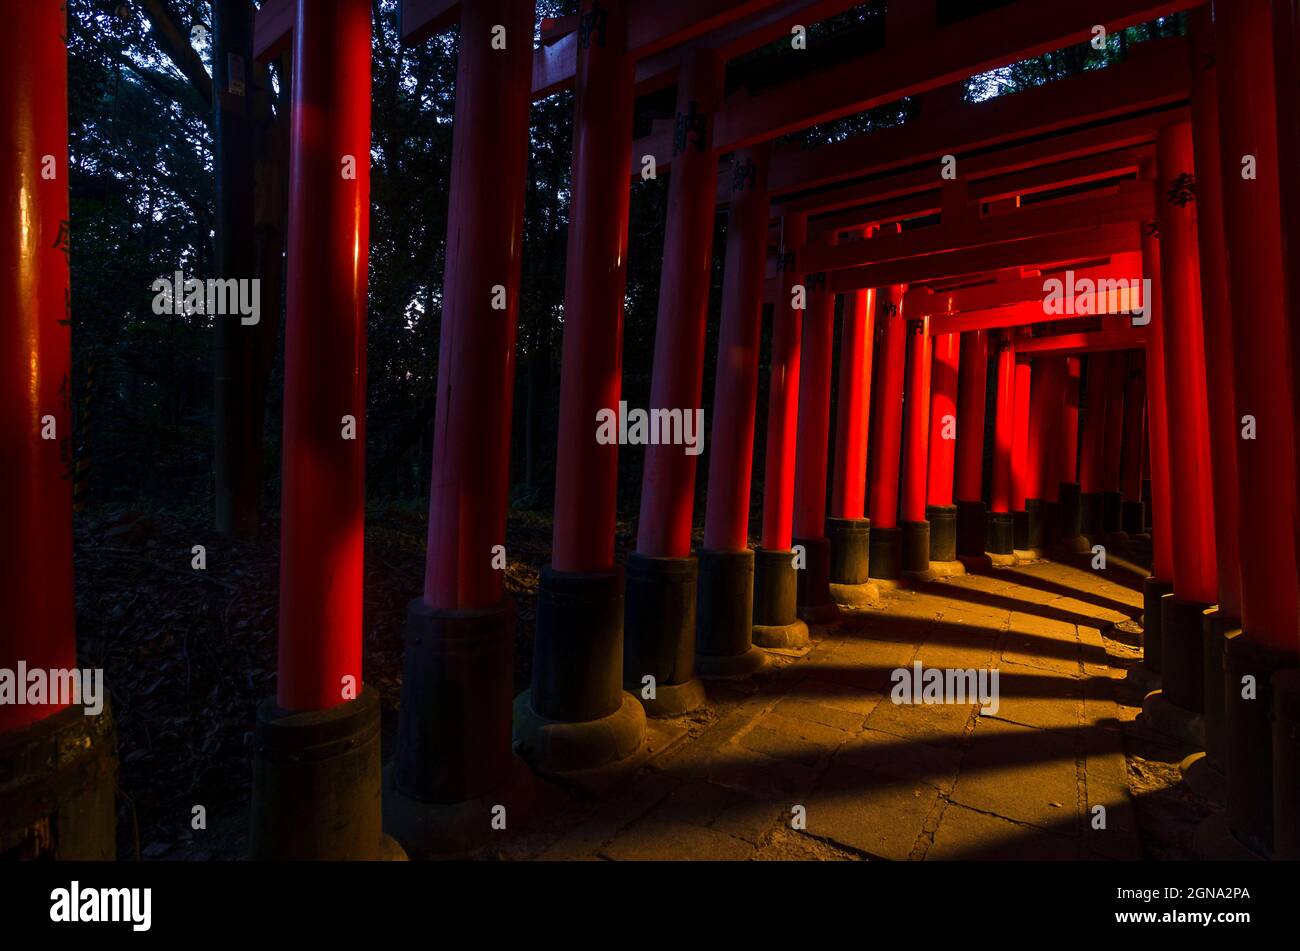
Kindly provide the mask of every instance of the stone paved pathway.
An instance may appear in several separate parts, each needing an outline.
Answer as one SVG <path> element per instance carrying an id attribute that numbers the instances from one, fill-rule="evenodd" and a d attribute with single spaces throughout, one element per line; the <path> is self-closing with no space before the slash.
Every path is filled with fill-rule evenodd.
<path id="1" fill-rule="evenodd" d="M 592 800 L 548 784 L 532 831 L 515 836 L 500 851 L 501 858 L 588 859 L 1136 859 L 1144 856 L 1124 748 L 1144 692 L 1136 648 L 1143 568 L 1114 558 L 1106 572 L 1051 562 L 1036 562 L 933 582 L 921 588 L 889 592 L 880 605 L 851 614 L 836 628 L 815 632 L 812 648 L 774 654 L 774 664 L 751 684 L 709 686 L 709 707 L 688 719 L 689 737 L 628 780 L 617 793 Z M 890 700 L 891 672 L 919 661 L 927 668 L 997 668 L 1001 703 L 995 715 L 979 715 L 977 704 L 899 705 Z M 1164 788 L 1176 782 L 1176 771 L 1153 785 Z M 1165 760 L 1176 764 L 1181 751 L 1170 749 Z"/>

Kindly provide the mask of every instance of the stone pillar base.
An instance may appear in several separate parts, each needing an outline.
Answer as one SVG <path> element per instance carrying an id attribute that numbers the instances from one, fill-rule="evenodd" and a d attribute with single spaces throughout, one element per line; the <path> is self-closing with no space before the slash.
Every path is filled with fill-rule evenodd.
<path id="1" fill-rule="evenodd" d="M 981 501 L 957 501 L 956 506 L 956 536 L 957 556 L 962 557 L 979 557 L 984 555 L 987 529 L 985 504 Z"/>
<path id="2" fill-rule="evenodd" d="M 869 518 L 849 519 L 832 517 L 827 519 L 826 530 L 830 545 L 829 583 L 833 585 L 863 585 L 869 581 L 870 532 L 871 524 Z"/>
<path id="3" fill-rule="evenodd" d="M 1124 500 L 1121 507 L 1121 530 L 1131 537 L 1137 535 L 1142 535 L 1146 534 L 1145 517 L 1145 507 L 1143 502 Z"/>
<path id="4" fill-rule="evenodd" d="M 885 528 L 875 527 L 871 533 L 870 544 L 870 577 L 890 581 L 896 581 L 901 577 L 902 545 L 902 537 L 900 528 Z"/>
<path id="5" fill-rule="evenodd" d="M 1044 544 L 1043 503 L 1040 499 L 1027 499 L 1025 513 L 1026 519 L 1025 539 L 1027 543 L 1024 548 L 1028 550 L 1041 550 Z"/>
<path id="6" fill-rule="evenodd" d="M 800 647 L 809 643 L 808 625 L 797 617 L 797 581 L 793 551 L 777 551 L 758 549 L 755 553 L 755 593 L 752 636 L 753 643 L 761 647 L 778 648 Z"/>
<path id="7" fill-rule="evenodd" d="M 1155 730 L 1183 744 L 1199 748 L 1204 746 L 1204 734 L 1203 723 L 1199 715 L 1173 703 L 1163 690 L 1156 690 L 1145 695 L 1143 703 L 1143 714 Z"/>
<path id="8" fill-rule="evenodd" d="M 1274 712 L 1273 755 L 1274 857 L 1280 860 L 1300 860 L 1300 670 L 1289 669 L 1273 674 Z"/>
<path id="9" fill-rule="evenodd" d="M 1042 523 L 1040 548 L 1049 548 L 1059 545 L 1061 520 L 1060 505 L 1058 501 L 1043 500 L 1041 504 L 1041 513 L 1040 518 Z"/>
<path id="10" fill-rule="evenodd" d="M 108 695 L 98 715 L 86 716 L 84 706 L 70 706 L 21 729 L 0 733 L 0 855 L 21 860 L 108 861 L 116 859 L 116 736 Z"/>
<path id="11" fill-rule="evenodd" d="M 1171 704 L 1196 714 L 1204 713 L 1204 613 L 1211 605 L 1181 599 L 1172 595 L 1162 599 L 1162 690 Z"/>
<path id="12" fill-rule="evenodd" d="M 798 616 L 810 624 L 830 624 L 839 618 L 839 611 L 831 597 L 830 581 L 831 548 L 829 539 L 822 537 L 810 538 L 794 538 L 794 544 L 804 548 L 806 555 L 805 568 L 797 572 L 797 588 L 796 595 Z"/>
<path id="13" fill-rule="evenodd" d="M 1080 534 L 1090 538 L 1098 536 L 1104 531 L 1103 525 L 1104 503 L 1102 492 L 1080 492 L 1079 500 L 1080 516 Z"/>
<path id="14" fill-rule="evenodd" d="M 1013 551 L 1028 551 L 1031 547 L 1029 540 L 1029 514 L 1027 510 L 1011 511 L 1012 523 L 1012 539 Z"/>
<path id="15" fill-rule="evenodd" d="M 1186 757 L 1180 762 L 1179 767 L 1183 782 L 1194 792 L 1203 798 L 1222 803 L 1226 793 L 1226 779 L 1220 767 L 1211 761 L 1205 752 L 1196 752 Z"/>
<path id="16" fill-rule="evenodd" d="M 904 521 L 900 523 L 901 537 L 901 567 L 904 574 L 915 580 L 918 575 L 924 575 L 929 570 L 931 541 L 929 521 Z"/>
<path id="17" fill-rule="evenodd" d="M 1172 595 L 1172 584 L 1158 580 L 1152 576 L 1148 576 L 1143 583 L 1144 610 L 1142 620 L 1144 630 L 1143 637 L 1143 665 L 1146 669 L 1159 674 L 1162 668 L 1163 652 L 1162 624 L 1163 614 L 1161 598 L 1167 595 Z"/>
<path id="18" fill-rule="evenodd" d="M 642 701 L 648 716 L 676 716 L 704 703 L 703 686 L 694 676 L 695 634 L 698 573 L 698 560 L 694 557 L 654 557 L 633 553 L 627 560 L 627 599 L 623 669 L 623 686 L 639 700 L 649 677 L 653 678 L 656 701 Z"/>
<path id="19" fill-rule="evenodd" d="M 380 860 L 392 853 L 383 831 L 379 693 L 366 685 L 358 698 L 324 710 L 292 711 L 279 708 L 271 698 L 259 705 L 255 733 L 254 771 L 251 816 L 250 857 L 254 860 Z"/>
<path id="20" fill-rule="evenodd" d="M 1204 612 L 1202 624 L 1204 668 L 1204 715 L 1206 741 L 1205 754 L 1212 767 L 1222 773 L 1225 755 L 1226 729 L 1224 705 L 1224 679 L 1223 656 L 1225 638 L 1228 633 L 1240 629 L 1240 619 L 1224 616 L 1216 605 Z"/>
<path id="21" fill-rule="evenodd" d="M 1059 488 L 1059 501 L 1060 521 L 1058 544 L 1065 552 L 1076 553 L 1087 551 L 1089 547 L 1087 540 L 1083 536 L 1082 527 L 1081 490 L 1079 484 L 1061 482 Z"/>
<path id="22" fill-rule="evenodd" d="M 695 653 L 695 672 L 700 677 L 718 679 L 742 678 L 762 668 L 766 662 L 766 656 L 752 646 L 754 582 L 754 551 L 747 549 L 742 552 L 719 552 L 702 550 L 698 553 L 699 575 Z"/>
<path id="23" fill-rule="evenodd" d="M 515 748 L 534 769 L 546 774 L 607 766 L 636 752 L 645 736 L 644 713 L 623 688 L 624 573 L 621 568 L 589 573 L 561 572 L 548 565 L 542 569 L 539 587 L 532 686 L 513 701 L 513 737 Z"/>
<path id="24" fill-rule="evenodd" d="M 989 555 L 1014 555 L 1014 521 L 1010 512 L 992 512 L 988 520 L 988 536 L 986 546 L 986 550 Z"/>
<path id="25" fill-rule="evenodd" d="M 513 703 L 515 743 L 520 755 L 540 773 L 553 774 L 599 768 L 631 757 L 638 751 L 646 736 L 646 712 L 636 698 L 622 690 L 615 710 L 606 716 L 580 721 L 562 721 L 545 717 L 535 709 L 532 690 L 520 694 Z"/>
<path id="26" fill-rule="evenodd" d="M 929 558 L 931 562 L 955 562 L 957 558 L 957 507 L 953 505 L 926 505 L 926 518 L 930 527 L 930 551 Z"/>
<path id="27" fill-rule="evenodd" d="M 1225 771 L 1227 778 L 1227 824 L 1236 839 L 1260 855 L 1271 855 L 1274 839 L 1273 786 L 1273 674 L 1296 666 L 1295 653 L 1281 651 L 1253 640 L 1249 632 L 1236 631 L 1225 634 L 1223 655 L 1225 718 Z M 1242 697 L 1247 684 L 1251 684 L 1254 694 L 1253 700 Z"/>
<path id="28" fill-rule="evenodd" d="M 1115 491 L 1102 491 L 1101 496 L 1101 527 L 1103 533 L 1113 534 L 1122 531 L 1122 493 Z"/>

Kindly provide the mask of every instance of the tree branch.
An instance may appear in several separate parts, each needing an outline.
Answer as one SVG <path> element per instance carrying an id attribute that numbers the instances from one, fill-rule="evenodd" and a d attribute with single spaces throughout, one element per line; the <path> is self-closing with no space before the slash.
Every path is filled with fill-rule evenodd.
<path id="1" fill-rule="evenodd" d="M 168 56 L 179 71 L 187 77 L 210 110 L 213 103 L 212 81 L 201 59 L 184 34 L 181 26 L 171 11 L 162 0 L 137 0 L 150 23 L 157 45 Z"/>

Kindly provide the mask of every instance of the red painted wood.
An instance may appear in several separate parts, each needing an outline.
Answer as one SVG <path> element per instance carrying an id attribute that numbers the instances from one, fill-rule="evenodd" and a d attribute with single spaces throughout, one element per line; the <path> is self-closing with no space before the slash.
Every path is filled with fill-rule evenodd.
<path id="1" fill-rule="evenodd" d="M 1160 258 L 1163 251 L 1157 228 L 1150 226 L 1143 227 L 1143 267 L 1151 282 L 1151 298 L 1148 310 L 1147 341 L 1145 356 L 1147 372 L 1147 399 L 1149 474 L 1151 485 L 1153 552 L 1152 576 L 1161 582 L 1172 583 L 1173 554 L 1170 527 L 1172 516 L 1169 485 L 1168 419 L 1165 360 L 1162 279 Z M 1143 177 L 1154 177 L 1155 169 L 1153 161 L 1144 166 Z"/>
<path id="2" fill-rule="evenodd" d="M 1010 501 L 1011 511 L 1018 512 L 1025 511 L 1029 485 L 1029 449 L 1030 409 L 1032 370 L 1031 365 L 1027 360 L 1017 360 L 1014 371 L 1014 391 L 1013 424 L 1010 482 Z"/>
<path id="3" fill-rule="evenodd" d="M 280 576 L 280 621 L 277 702 L 283 709 L 325 709 L 344 702 L 344 677 L 360 691 L 365 500 L 366 339 L 370 161 L 371 6 L 366 0 L 299 0 L 294 35 L 287 256 Z M 355 418 L 355 439 L 343 439 L 343 416 Z M 345 158 L 355 161 L 355 177 L 345 177 Z"/>
<path id="4" fill-rule="evenodd" d="M 1175 515 L 1172 524 L 1174 594 L 1185 600 L 1210 604 L 1217 600 L 1217 584 L 1211 470 L 1206 463 L 1210 455 L 1209 419 L 1197 236 L 1197 202 L 1186 184 L 1195 181 L 1191 124 L 1182 123 L 1162 129 L 1157 145 L 1157 172 L 1164 203 L 1160 212 L 1164 338 L 1167 400 L 1170 408 L 1168 430 L 1171 502 Z"/>
<path id="5" fill-rule="evenodd" d="M 1059 449 L 1060 471 L 1060 482 L 1068 484 L 1078 483 L 1079 435 L 1079 413 L 1081 390 L 1081 360 L 1077 357 L 1068 357 L 1065 363 L 1061 420 L 1061 439 Z"/>
<path id="6" fill-rule="evenodd" d="M 988 334 L 981 329 L 962 334 L 959 379 L 959 396 L 956 456 L 957 474 L 956 495 L 957 501 L 979 501 L 983 498 L 982 483 L 988 352 Z"/>
<path id="7" fill-rule="evenodd" d="M 929 458 L 932 368 L 931 364 L 932 348 L 928 316 L 922 316 L 908 320 L 907 347 L 907 378 L 904 405 L 906 421 L 902 489 L 902 516 L 904 520 L 916 522 L 925 520 Z"/>
<path id="8" fill-rule="evenodd" d="M 747 548 L 762 324 L 762 298 L 767 249 L 768 203 L 765 187 L 770 148 L 762 145 L 752 150 L 743 150 L 733 157 L 733 192 L 729 212 L 721 321 L 716 372 L 704 540 L 704 548 L 713 551 L 743 551 Z"/>
<path id="9" fill-rule="evenodd" d="M 876 311 L 876 289 L 867 289 L 844 296 L 836 418 L 835 460 L 831 512 L 834 517 L 859 520 L 865 515 L 868 444 L 870 420 L 874 330 Z"/>
<path id="10" fill-rule="evenodd" d="M 1031 414 L 1036 404 L 1041 403 L 1042 419 L 1038 445 L 1040 481 L 1039 497 L 1047 502 L 1059 502 L 1059 487 L 1063 480 L 1062 453 L 1060 448 L 1062 415 L 1065 411 L 1066 371 L 1066 357 L 1050 354 L 1035 358 L 1035 383 L 1041 377 L 1042 401 L 1035 400 L 1035 394 L 1031 394 Z"/>
<path id="11" fill-rule="evenodd" d="M 563 334 L 563 355 L 557 443 L 553 566 L 560 571 L 595 572 L 613 568 L 617 489 L 618 445 L 598 443 L 595 436 L 597 414 L 603 410 L 618 412 L 620 399 L 629 202 L 629 182 L 623 172 L 629 158 L 633 96 L 631 62 L 624 47 L 626 0 L 600 0 L 608 21 L 603 41 L 598 32 L 580 53 L 575 97 L 573 197 L 570 209 Z M 587 0 L 582 9 L 588 13 L 594 0 Z"/>
<path id="12" fill-rule="evenodd" d="M 789 551 L 792 543 L 795 455 L 803 310 L 792 307 L 792 290 L 803 283 L 803 274 L 798 270 L 797 249 L 802 248 L 806 235 L 806 218 L 802 214 L 783 218 L 779 265 L 781 269 L 781 291 L 774 307 L 769 380 L 763 510 L 762 547 L 770 551 Z"/>
<path id="13" fill-rule="evenodd" d="M 14 672 L 21 661 L 32 669 L 70 669 L 76 666 L 73 572 L 72 509 L 73 434 L 69 278 L 69 184 L 66 19 L 62 3 L 7 4 L 7 26 L 15 40 L 0 61 L 0 127 L 6 143 L 0 154 L 0 294 L 0 443 L 4 454 L 0 511 L 7 549 L 0 585 L 6 616 L 0 627 L 0 668 Z M 0 704 L 0 733 L 20 729 L 61 709 L 58 704 Z M 54 427 L 48 439 L 42 437 L 47 424 Z"/>
<path id="14" fill-rule="evenodd" d="M 503 596 L 503 572 L 492 566 L 494 547 L 505 543 L 510 437 L 529 122 L 528 79 L 532 48 L 533 4 L 504 0 L 477 0 L 464 8 L 460 28 L 447 247 L 444 279 L 424 599 L 431 607 L 445 610 L 483 608 L 499 604 Z M 492 49 L 493 26 L 506 27 L 506 49 Z M 504 290 L 504 309 L 493 309 L 500 290 Z"/>
<path id="15" fill-rule="evenodd" d="M 722 90 L 722 66 L 716 58 L 703 53 L 684 66 L 677 97 L 677 117 L 701 124 L 681 140 L 671 176 L 660 287 L 650 408 L 693 412 L 700 407 L 714 216 L 713 194 L 717 157 L 710 144 L 714 111 Z M 647 445 L 638 526 L 637 552 L 644 556 L 683 557 L 690 555 L 696 456 L 688 455 L 680 445 Z"/>
<path id="16" fill-rule="evenodd" d="M 803 323 L 802 366 L 800 377 L 795 467 L 795 504 L 793 516 L 793 533 L 795 538 L 819 538 L 825 535 L 826 493 L 829 449 L 830 405 L 834 342 L 834 297 L 824 290 L 825 275 L 808 275 L 809 286 L 808 309 Z"/>
<path id="17" fill-rule="evenodd" d="M 1105 418 L 1103 428 L 1102 455 L 1099 479 L 1104 492 L 1119 492 L 1125 406 L 1125 386 L 1127 373 L 1125 353 L 1113 351 L 1096 355 L 1104 362 L 1106 375 L 1105 392 Z"/>
<path id="18" fill-rule="evenodd" d="M 997 345 L 997 368 L 994 443 L 994 457 L 989 511 L 997 513 L 1011 512 L 1011 492 L 1012 448 L 1014 428 L 1015 374 L 1015 352 L 1013 342 L 1005 333 L 999 339 Z"/>
<path id="19" fill-rule="evenodd" d="M 1129 369 L 1125 390 L 1123 429 L 1123 448 L 1121 478 L 1121 491 L 1124 501 L 1135 502 L 1143 501 L 1143 486 L 1145 459 L 1146 427 L 1146 393 L 1144 361 L 1142 351 L 1129 354 Z M 1236 558 L 1235 551 L 1231 557 Z"/>
<path id="20" fill-rule="evenodd" d="M 1273 23 L 1268 0 L 1238 0 L 1215 4 L 1224 220 L 1232 304 L 1237 425 L 1241 594 L 1242 627 L 1257 641 L 1296 653 L 1300 620 L 1296 587 L 1294 399 L 1294 373 L 1285 344 L 1288 330 L 1279 175 L 1294 175 L 1293 171 L 1280 172 L 1273 56 Z M 1241 416 L 1254 417 L 1256 439 L 1240 438 Z M 1246 154 L 1256 158 L 1256 178 L 1241 177 Z"/>
<path id="21" fill-rule="evenodd" d="M 906 322 L 902 310 L 902 302 L 907 288 L 901 284 L 878 290 L 877 334 L 880 338 L 873 403 L 873 421 L 874 443 L 871 462 L 870 517 L 875 528 L 897 528 L 902 418 L 906 341 Z"/>
<path id="22" fill-rule="evenodd" d="M 1192 107 L 1194 156 L 1197 169 L 1197 203 L 1199 248 L 1210 436 L 1210 468 L 1214 490 L 1213 512 L 1218 572 L 1218 604 L 1225 617 L 1240 618 L 1241 585 L 1238 518 L 1237 446 L 1239 435 L 1236 407 L 1232 308 L 1225 243 L 1218 82 L 1214 51 L 1214 29 L 1208 4 L 1191 13 L 1191 34 L 1195 53 L 1194 60 Z"/>
<path id="23" fill-rule="evenodd" d="M 931 393 L 929 435 L 929 460 L 926 497 L 928 505 L 948 506 L 953 504 L 955 454 L 957 442 L 955 437 L 958 406 L 961 336 L 958 332 L 933 336 L 933 359 L 931 371 Z"/>

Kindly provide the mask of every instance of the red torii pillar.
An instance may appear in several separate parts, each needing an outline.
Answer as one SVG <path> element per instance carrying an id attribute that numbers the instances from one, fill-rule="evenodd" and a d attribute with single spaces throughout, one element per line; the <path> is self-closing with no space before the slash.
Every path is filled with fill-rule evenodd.
<path id="1" fill-rule="evenodd" d="M 0 628 L 0 668 L 12 672 L 21 696 L 0 705 L 0 772 L 5 788 L 0 820 L 0 853 L 24 859 L 110 860 L 116 857 L 115 814 L 116 762 L 107 688 L 100 683 L 105 706 L 96 716 L 83 704 L 61 705 L 48 696 L 28 704 L 28 682 L 19 669 L 50 671 L 76 669 L 72 525 L 73 417 L 72 410 L 68 128 L 66 18 L 62 3 L 7 4 L 7 21 L 16 41 L 0 62 L 0 128 L 9 144 L 0 151 L 0 266 L 0 442 L 4 463 L 0 518 L 9 552 L 0 581 L 7 618 Z"/>
<path id="2" fill-rule="evenodd" d="M 1015 380 L 1015 355 L 1014 344 L 1009 331 L 1003 331 L 998 340 L 998 347 L 992 487 L 990 498 L 990 513 L 986 546 L 988 554 L 1014 559 L 1014 526 L 1010 508 L 1011 488 L 1012 445 L 1014 424 Z"/>
<path id="3" fill-rule="evenodd" d="M 1124 351 L 1115 351 L 1104 354 L 1107 374 L 1106 393 L 1106 415 L 1104 425 L 1102 458 L 1100 475 L 1102 510 L 1101 526 L 1103 534 L 1115 538 L 1121 527 L 1121 464 L 1122 460 L 1127 370 Z"/>
<path id="4" fill-rule="evenodd" d="M 1164 336 L 1165 329 L 1161 269 L 1162 252 L 1158 221 L 1142 223 L 1142 240 L 1143 274 L 1150 292 L 1141 319 L 1147 322 L 1146 362 L 1147 376 L 1148 455 L 1151 489 L 1152 573 L 1143 582 L 1143 663 L 1146 668 L 1158 673 L 1162 667 L 1163 650 L 1161 598 L 1172 593 L 1172 544 L 1170 530 L 1172 515 L 1169 486 L 1168 422 Z M 1155 181 L 1154 159 L 1142 163 L 1141 179 Z"/>
<path id="5" fill-rule="evenodd" d="M 954 474 L 957 433 L 958 394 L 960 366 L 961 334 L 955 332 L 936 336 L 933 341 L 929 435 L 929 466 L 927 480 L 925 517 L 930 526 L 930 561 L 952 566 L 957 559 L 957 509 L 954 503 Z"/>
<path id="6" fill-rule="evenodd" d="M 460 23 L 450 190 L 424 594 L 408 607 L 406 650 L 396 757 L 385 803 L 398 839 L 424 853 L 461 848 L 485 835 L 491 804 L 509 804 L 516 794 L 511 715 L 515 608 L 503 585 L 511 418 L 529 124 L 534 4 L 503 0 L 463 4 Z"/>
<path id="7" fill-rule="evenodd" d="M 806 238 L 806 217 L 801 213 L 783 218 L 778 262 L 781 278 L 780 296 L 774 305 L 769 380 L 762 532 L 761 546 L 755 553 L 755 578 L 753 643 L 766 647 L 798 646 L 808 642 L 808 625 L 796 616 L 797 579 L 792 541 L 796 433 L 800 371 L 801 326 L 806 295 L 798 258 Z"/>
<path id="8" fill-rule="evenodd" d="M 1088 542 L 1081 535 L 1081 486 L 1078 480 L 1079 464 L 1079 410 L 1081 390 L 1081 361 L 1079 357 L 1066 357 L 1063 378 L 1063 395 L 1060 425 L 1060 441 L 1057 448 L 1059 467 L 1058 499 L 1059 515 L 1058 543 L 1066 552 L 1079 552 L 1088 550 Z"/>
<path id="9" fill-rule="evenodd" d="M 1030 376 L 1030 398 L 1027 443 L 1027 467 L 1025 483 L 1026 538 L 1028 550 L 1040 550 L 1043 544 L 1043 531 L 1042 514 L 1045 465 L 1045 454 L 1044 428 L 1046 421 L 1045 409 L 1048 405 L 1047 386 L 1050 382 L 1047 361 L 1040 357 L 1031 361 Z"/>
<path id="10" fill-rule="evenodd" d="M 1027 358 L 1016 358 L 1014 370 L 1014 393 L 1012 447 L 1010 477 L 1010 503 L 1013 522 L 1013 549 L 1026 550 L 1030 547 L 1029 540 L 1028 489 L 1029 471 L 1031 393 L 1032 366 Z"/>
<path id="11" fill-rule="evenodd" d="M 924 575 L 930 572 L 930 524 L 926 517 L 931 383 L 931 339 L 928 314 L 907 320 L 907 374 L 904 404 L 906 420 L 902 490 L 902 569 L 912 575 Z"/>
<path id="12" fill-rule="evenodd" d="M 369 221 L 371 9 L 366 0 L 299 0 L 294 27 L 288 234 L 287 238 L 278 682 L 277 697 L 259 706 L 255 740 L 251 849 L 253 859 L 370 859 L 383 855 L 378 692 L 362 681 L 362 637 L 366 376 L 365 357 Z M 329 754 L 318 752 L 327 735 Z"/>
<path id="13" fill-rule="evenodd" d="M 859 604 L 874 601 L 877 593 L 869 578 L 870 520 L 865 517 L 867 467 L 876 294 L 875 289 L 864 289 L 845 295 L 842 310 L 832 498 L 826 529 L 830 542 L 830 580 L 833 597 L 838 603 Z"/>
<path id="14" fill-rule="evenodd" d="M 1130 355 L 1125 392 L 1121 473 L 1121 530 L 1131 537 L 1144 534 L 1146 530 L 1143 497 L 1143 473 L 1145 465 L 1146 425 L 1146 402 L 1144 362 L 1141 351 L 1133 351 Z"/>
<path id="15" fill-rule="evenodd" d="M 1163 127 L 1157 137 L 1157 159 L 1160 193 L 1164 203 L 1160 218 L 1166 402 L 1178 410 L 1168 415 L 1169 486 L 1172 517 L 1170 528 L 1173 556 L 1173 596 L 1163 599 L 1162 646 L 1162 698 L 1181 710 L 1199 714 L 1204 709 L 1203 612 L 1214 603 L 1217 593 L 1211 474 L 1204 462 L 1210 456 L 1209 421 L 1201 299 L 1192 134 L 1189 121 Z"/>
<path id="16" fill-rule="evenodd" d="M 906 322 L 902 312 L 906 285 L 892 285 L 878 293 L 877 332 L 880 338 L 873 406 L 873 431 L 875 440 L 871 462 L 870 516 L 872 524 L 870 539 L 869 572 L 872 578 L 895 580 L 901 576 L 901 534 L 898 525 L 898 502 L 906 342 Z"/>
<path id="17" fill-rule="evenodd" d="M 690 548 L 697 457 L 688 453 L 684 445 L 652 444 L 646 447 L 636 552 L 629 556 L 624 683 L 640 698 L 650 716 L 676 716 L 700 706 L 706 700 L 702 684 L 694 675 L 695 633 L 698 563 Z M 683 62 L 677 90 L 677 124 L 661 274 L 650 408 L 682 413 L 683 425 L 701 411 L 702 381 L 715 201 L 717 157 L 711 143 L 716 106 L 722 93 L 723 65 L 714 52 L 698 51 Z"/>
<path id="18" fill-rule="evenodd" d="M 1272 675 L 1296 667 L 1300 624 L 1296 585 L 1295 367 L 1289 365 L 1287 349 L 1286 277 L 1280 183 L 1293 173 L 1280 167 L 1273 50 L 1274 25 L 1268 0 L 1238 0 L 1215 4 L 1224 220 L 1232 306 L 1237 427 L 1237 459 L 1242 631 L 1227 635 L 1224 649 L 1227 799 L 1227 823 L 1236 839 L 1263 853 L 1273 846 Z M 1284 774 L 1278 802 L 1286 816 L 1283 835 L 1295 836 L 1295 795 Z M 1293 79 L 1291 59 L 1284 55 L 1285 79 Z M 1245 683 L 1256 684 L 1257 693 L 1242 697 Z M 1294 714 L 1284 709 L 1282 721 L 1294 723 Z M 1291 45 L 1293 37 L 1283 30 L 1281 43 Z"/>
<path id="19" fill-rule="evenodd" d="M 1082 425 L 1082 444 L 1079 463 L 1080 503 L 1080 531 L 1092 544 L 1097 540 L 1102 528 L 1102 475 L 1109 376 L 1107 363 L 1108 353 L 1096 352 L 1088 356 L 1086 364 L 1086 397 Z"/>
<path id="20" fill-rule="evenodd" d="M 827 468 L 829 451 L 830 405 L 834 334 L 834 296 L 826 290 L 826 274 L 807 274 L 808 309 L 804 319 L 795 460 L 795 505 L 793 515 L 793 542 L 804 549 L 805 564 L 797 576 L 797 603 L 800 616 L 808 623 L 828 623 L 838 617 L 839 612 L 830 595 L 830 543 L 825 534 Z"/>
<path id="21" fill-rule="evenodd" d="M 1031 517 L 1031 542 L 1035 536 L 1038 540 L 1038 547 L 1047 547 L 1059 541 L 1060 527 L 1060 511 L 1061 455 L 1059 445 L 1060 418 L 1065 402 L 1065 357 L 1049 356 L 1036 358 L 1031 399 L 1031 420 L 1038 419 L 1037 432 L 1037 446 L 1039 493 L 1038 527 L 1035 534 L 1033 507 L 1029 509 Z"/>
<path id="22" fill-rule="evenodd" d="M 516 699 L 514 735 L 524 756 L 543 772 L 600 767 L 637 751 L 646 730 L 643 707 L 623 689 L 624 574 L 615 563 L 618 439 L 597 435 L 597 419 L 616 426 L 620 415 L 623 309 L 626 281 L 634 67 L 626 49 L 626 0 L 584 0 L 575 81 L 574 161 L 565 288 L 562 371 L 557 441 L 555 512 L 552 561 L 540 573 L 531 689 Z"/>
<path id="23" fill-rule="evenodd" d="M 983 499 L 983 465 L 987 390 L 988 338 L 986 331 L 975 330 L 962 333 L 959 379 L 959 395 L 956 456 L 956 549 L 959 556 L 977 558 L 984 557 L 987 528 L 986 508 Z"/>
<path id="24" fill-rule="evenodd" d="M 1213 22 L 1208 4 L 1191 13 L 1191 35 L 1193 42 L 1192 108 L 1194 157 L 1197 169 L 1197 206 L 1210 439 L 1210 467 L 1214 491 L 1213 515 L 1217 554 L 1218 604 L 1205 612 L 1203 624 L 1205 761 L 1217 772 L 1222 772 L 1225 753 L 1225 734 L 1223 652 L 1226 633 L 1240 628 L 1241 577 L 1240 572 L 1236 443 L 1239 438 L 1234 387 L 1232 309 L 1225 244 L 1219 108 Z"/>
<path id="25" fill-rule="evenodd" d="M 1300 859 L 1300 811 L 1297 807 L 1300 783 L 1300 672 L 1293 668 L 1274 674 L 1274 795 L 1275 817 L 1274 853 L 1277 858 L 1291 860 Z M 1300 104 L 1295 91 L 1300 85 L 1300 12 L 1290 3 L 1276 3 L 1274 28 L 1277 56 L 1275 67 L 1276 108 L 1279 119 L 1279 168 L 1295 169 L 1300 161 Z M 1296 317 L 1300 301 L 1300 289 L 1296 285 L 1296 275 L 1300 273 L 1300 240 L 1294 232 L 1300 216 L 1300 192 L 1289 175 L 1279 180 L 1287 267 L 1290 353 L 1293 377 L 1291 418 L 1294 444 L 1300 447 L 1300 385 L 1294 376 L 1300 365 L 1300 317 Z M 1295 485 L 1295 504 L 1300 510 L 1300 485 Z M 1296 546 L 1300 550 L 1300 525 L 1296 526 Z"/>
<path id="26" fill-rule="evenodd" d="M 769 215 L 769 204 L 766 187 L 770 145 L 741 150 L 733 158 L 721 321 L 718 350 L 703 549 L 699 552 L 699 577 L 695 664 L 697 673 L 704 678 L 744 677 L 763 667 L 767 656 L 752 645 L 754 577 L 754 553 L 748 546 L 751 480 Z"/>

